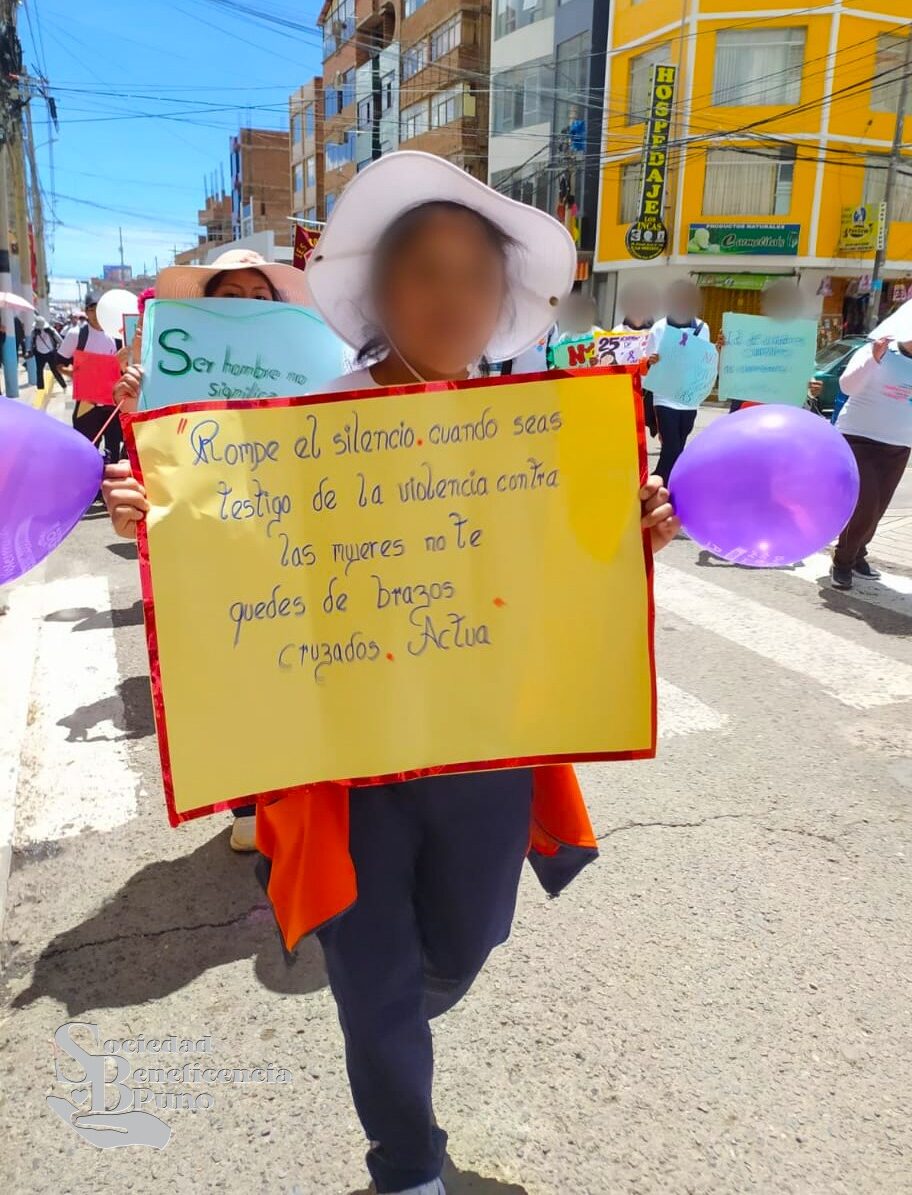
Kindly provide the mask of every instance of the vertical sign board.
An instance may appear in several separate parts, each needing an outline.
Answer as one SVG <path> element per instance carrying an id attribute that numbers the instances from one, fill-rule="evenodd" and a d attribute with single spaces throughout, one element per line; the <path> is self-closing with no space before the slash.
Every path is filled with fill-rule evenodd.
<path id="1" fill-rule="evenodd" d="M 639 212 L 637 220 L 628 228 L 625 240 L 628 253 L 639 260 L 652 260 L 666 250 L 668 233 L 662 218 L 666 178 L 669 134 L 677 68 L 670 65 L 658 64 L 653 66 L 650 79 L 649 108 L 644 136 L 643 163 Z"/>

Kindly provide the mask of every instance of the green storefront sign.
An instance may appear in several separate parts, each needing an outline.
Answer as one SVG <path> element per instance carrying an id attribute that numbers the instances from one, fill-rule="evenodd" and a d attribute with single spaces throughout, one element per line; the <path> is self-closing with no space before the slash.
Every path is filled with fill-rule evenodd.
<path id="1" fill-rule="evenodd" d="M 724 254 L 797 256 L 801 224 L 770 225 L 766 224 L 721 224 L 691 223 L 689 227 L 687 254 L 706 256 Z"/>

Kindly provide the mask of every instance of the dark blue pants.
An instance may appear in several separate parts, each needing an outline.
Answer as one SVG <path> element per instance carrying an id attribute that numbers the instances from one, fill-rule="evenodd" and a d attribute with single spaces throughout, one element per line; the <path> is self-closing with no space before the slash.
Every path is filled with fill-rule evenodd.
<path id="1" fill-rule="evenodd" d="M 667 485 L 674 465 L 684 449 L 687 440 L 694 426 L 697 415 L 696 409 L 680 410 L 656 403 L 655 410 L 661 443 L 661 449 L 656 471 Z"/>
<path id="2" fill-rule="evenodd" d="M 526 769 L 426 778 L 402 784 L 355 790 L 350 797 L 350 849 L 357 875 L 358 899 L 354 907 L 318 932 L 345 1040 L 347 1068 L 355 1107 L 371 1145 L 366 1162 L 379 1193 L 399 1191 L 437 1178 L 442 1168 L 447 1136 L 435 1123 L 432 1106 L 433 1051 L 429 1019 L 451 1008 L 468 990 L 492 949 L 509 937 L 520 874 L 529 839 L 533 774 Z"/>

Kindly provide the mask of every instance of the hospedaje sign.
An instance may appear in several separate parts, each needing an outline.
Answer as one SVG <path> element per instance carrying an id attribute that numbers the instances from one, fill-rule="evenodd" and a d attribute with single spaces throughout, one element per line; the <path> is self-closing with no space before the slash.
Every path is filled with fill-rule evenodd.
<path id="1" fill-rule="evenodd" d="M 886 222 L 886 203 L 843 208 L 841 213 L 838 252 L 857 255 L 872 254 L 885 248 Z"/>
<path id="2" fill-rule="evenodd" d="M 651 260 L 666 251 L 668 233 L 662 218 L 666 182 L 668 147 L 672 105 L 675 93 L 676 67 L 658 63 L 652 67 L 649 94 L 649 106 L 644 135 L 642 175 L 640 189 L 639 215 L 627 230 L 625 242 L 628 253 L 639 260 Z"/>
<path id="3" fill-rule="evenodd" d="M 752 223 L 722 224 L 690 223 L 689 228 L 687 250 L 688 255 L 710 256 L 724 254 L 794 256 L 798 254 L 801 224 L 780 224 L 776 225 Z"/>

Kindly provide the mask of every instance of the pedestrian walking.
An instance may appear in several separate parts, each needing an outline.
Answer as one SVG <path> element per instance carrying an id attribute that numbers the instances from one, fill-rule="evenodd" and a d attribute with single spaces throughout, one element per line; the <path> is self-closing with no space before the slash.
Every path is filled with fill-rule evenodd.
<path id="1" fill-rule="evenodd" d="M 694 335 L 708 342 L 712 339 L 707 324 L 698 318 L 700 303 L 700 291 L 692 282 L 681 280 L 672 284 L 668 292 L 668 314 L 655 322 L 650 331 L 646 349 L 647 361 L 650 366 L 659 361 L 659 347 L 666 328 L 690 330 Z M 655 472 L 667 482 L 675 463 L 683 451 L 696 420 L 696 409 L 676 401 L 673 396 L 654 392 L 653 399 L 658 430 L 661 441 L 661 450 Z"/>
<path id="2" fill-rule="evenodd" d="M 626 288 L 620 297 L 619 307 L 623 314 L 620 323 L 611 331 L 621 334 L 648 332 L 653 326 L 657 304 L 657 296 L 651 287 L 638 283 L 634 283 Z M 645 425 L 654 439 L 658 434 L 658 425 L 655 412 L 653 392 L 647 388 L 642 388 Z"/>
<path id="3" fill-rule="evenodd" d="M 338 1007 L 354 1104 L 370 1145 L 366 1161 L 378 1193 L 438 1195 L 447 1137 L 432 1108 L 433 1047 L 429 1021 L 465 997 L 489 954 L 510 933 L 522 863 L 527 856 L 548 891 L 556 895 L 595 856 L 597 844 L 571 768 L 551 767 L 437 776 L 353 790 L 334 784 L 315 785 L 258 807 L 257 844 L 270 861 L 267 889 L 288 947 L 306 933 L 317 932 Z M 575 245 L 553 217 L 497 193 L 444 159 L 416 152 L 387 155 L 357 175 L 338 200 L 307 271 L 315 306 L 337 334 L 360 351 L 361 370 L 324 389 L 333 392 L 470 378 L 489 360 L 512 359 L 543 337 L 576 272 Z M 658 477 L 640 490 L 644 526 L 657 550 L 668 543 L 679 527 Z"/>
<path id="4" fill-rule="evenodd" d="M 77 350 L 102 355 L 114 355 L 118 350 L 118 343 L 102 329 L 97 319 L 98 296 L 90 292 L 85 299 L 86 321 L 79 326 L 70 327 L 57 350 L 57 364 L 63 374 L 72 374 L 73 359 Z M 92 442 L 103 432 L 104 454 L 107 463 L 116 463 L 120 458 L 122 447 L 122 432 L 119 417 L 110 406 L 78 401 L 75 405 L 73 415 L 73 427 Z"/>
<path id="5" fill-rule="evenodd" d="M 27 345 L 27 355 L 34 357 L 36 364 L 36 386 L 39 391 L 44 391 L 43 405 L 45 408 L 53 390 L 53 379 L 57 382 L 65 392 L 67 388 L 67 381 L 57 364 L 57 353 L 63 338 L 40 316 L 35 319 L 35 324 Z M 53 378 L 45 388 L 45 370 L 49 371 Z"/>
<path id="6" fill-rule="evenodd" d="M 854 354 L 840 380 L 840 387 L 848 397 L 839 414 L 836 426 L 845 436 L 858 464 L 860 483 L 859 497 L 854 512 L 839 538 L 834 552 L 831 576 L 833 588 L 851 590 L 854 576 L 877 580 L 881 575 L 867 560 L 868 546 L 891 501 L 909 461 L 912 442 L 912 337 L 893 342 L 885 336 L 861 348 Z"/>

